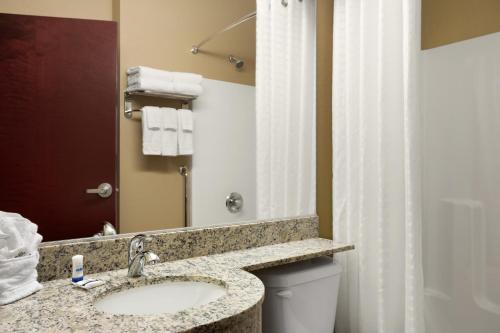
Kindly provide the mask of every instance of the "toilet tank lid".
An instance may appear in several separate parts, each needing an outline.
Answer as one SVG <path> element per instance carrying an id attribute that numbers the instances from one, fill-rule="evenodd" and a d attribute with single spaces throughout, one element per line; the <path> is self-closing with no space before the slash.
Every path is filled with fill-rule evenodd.
<path id="1" fill-rule="evenodd" d="M 342 270 L 340 265 L 332 257 L 320 257 L 312 259 L 266 269 L 254 273 L 260 278 L 266 287 L 289 287 L 304 283 L 310 282 L 324 278 L 335 276 L 340 274 Z"/>

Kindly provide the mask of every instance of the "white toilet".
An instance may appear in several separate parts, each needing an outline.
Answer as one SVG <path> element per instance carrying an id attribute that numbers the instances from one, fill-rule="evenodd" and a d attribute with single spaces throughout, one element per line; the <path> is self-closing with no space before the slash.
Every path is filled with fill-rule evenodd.
<path id="1" fill-rule="evenodd" d="M 321 257 L 309 260 L 254 272 L 263 282 L 266 288 L 262 312 L 263 320 L 263 333 L 333 333 L 341 268 L 332 257 Z"/>

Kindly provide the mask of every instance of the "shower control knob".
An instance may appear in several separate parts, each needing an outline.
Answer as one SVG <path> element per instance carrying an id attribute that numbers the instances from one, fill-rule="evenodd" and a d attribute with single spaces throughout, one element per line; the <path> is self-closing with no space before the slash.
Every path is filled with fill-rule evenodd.
<path id="1" fill-rule="evenodd" d="M 243 205 L 243 198 L 240 194 L 236 192 L 232 192 L 231 194 L 226 197 L 226 206 L 229 212 L 233 213 L 237 213 L 238 212 L 242 209 Z"/>

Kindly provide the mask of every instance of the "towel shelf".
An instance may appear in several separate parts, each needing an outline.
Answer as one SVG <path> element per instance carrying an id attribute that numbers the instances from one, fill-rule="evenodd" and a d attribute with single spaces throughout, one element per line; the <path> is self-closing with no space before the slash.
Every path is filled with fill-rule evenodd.
<path id="1" fill-rule="evenodd" d="M 140 112 L 140 109 L 133 109 L 131 99 L 135 96 L 143 96 L 160 98 L 179 101 L 183 102 L 182 108 L 190 108 L 190 103 L 198 97 L 196 96 L 182 94 L 168 93 L 149 91 L 127 91 L 124 93 L 125 101 L 125 105 L 124 116 L 129 119 L 132 118 L 133 112 Z"/>
<path id="2" fill-rule="evenodd" d="M 197 96 L 187 95 L 184 94 L 168 93 L 150 91 L 144 90 L 146 91 L 126 91 L 125 93 L 125 97 L 139 96 L 143 96 L 156 97 L 167 99 L 183 101 L 188 102 L 193 100 L 197 98 Z"/>

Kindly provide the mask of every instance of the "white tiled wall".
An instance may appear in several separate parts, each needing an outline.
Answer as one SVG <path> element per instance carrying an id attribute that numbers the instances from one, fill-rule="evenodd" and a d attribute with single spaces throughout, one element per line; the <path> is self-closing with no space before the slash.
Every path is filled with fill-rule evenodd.
<path id="1" fill-rule="evenodd" d="M 194 153 L 193 157 L 191 197 L 192 226 L 200 226 L 219 224 L 225 224 L 230 222 L 255 219 L 256 215 L 255 134 L 255 87 L 246 85 L 214 80 L 203 80 L 204 93 L 194 103 L 193 107 L 195 115 Z M 242 211 L 235 214 L 230 213 L 225 206 L 226 196 L 233 192 L 238 192 L 244 197 L 244 205 Z"/>

